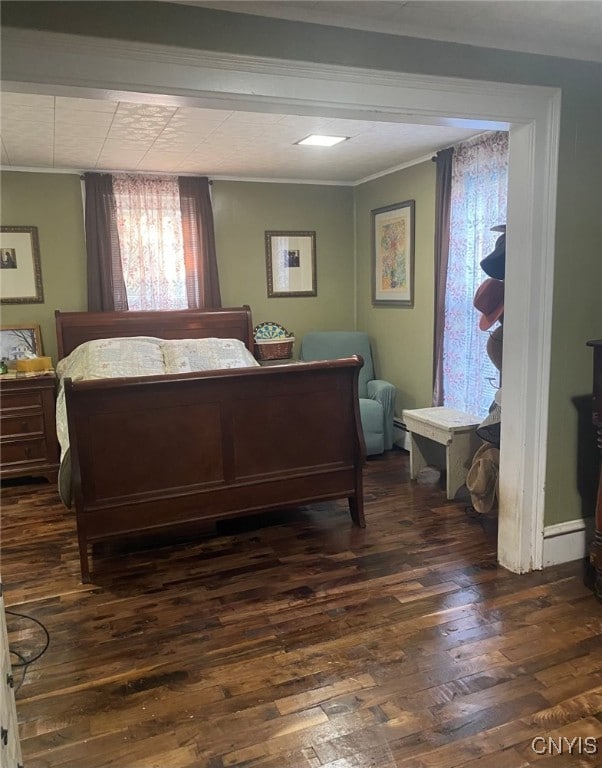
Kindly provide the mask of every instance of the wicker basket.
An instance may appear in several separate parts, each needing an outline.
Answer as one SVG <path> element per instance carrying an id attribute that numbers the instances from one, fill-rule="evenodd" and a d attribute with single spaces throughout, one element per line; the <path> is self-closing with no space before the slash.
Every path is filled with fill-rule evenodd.
<path id="1" fill-rule="evenodd" d="M 286 359 L 292 357 L 294 341 L 294 337 L 288 337 L 284 339 L 255 340 L 255 356 L 259 361 Z"/>

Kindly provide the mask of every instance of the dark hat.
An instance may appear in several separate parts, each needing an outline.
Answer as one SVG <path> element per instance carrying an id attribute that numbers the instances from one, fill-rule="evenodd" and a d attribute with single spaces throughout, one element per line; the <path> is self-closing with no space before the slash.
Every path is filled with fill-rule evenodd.
<path id="1" fill-rule="evenodd" d="M 479 326 L 481 330 L 486 331 L 503 315 L 504 309 L 504 284 L 502 281 L 488 278 L 478 287 L 473 300 L 473 305 L 482 315 L 479 322 Z"/>
<path id="2" fill-rule="evenodd" d="M 505 275 L 505 243 L 506 235 L 504 231 L 497 239 L 495 245 L 494 250 L 489 254 L 480 262 L 480 266 L 488 276 L 498 280 L 503 280 Z"/>

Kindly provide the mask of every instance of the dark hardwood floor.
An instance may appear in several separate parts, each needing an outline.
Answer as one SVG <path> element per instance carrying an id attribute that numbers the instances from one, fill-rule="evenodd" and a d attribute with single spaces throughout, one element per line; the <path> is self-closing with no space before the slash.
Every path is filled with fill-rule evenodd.
<path id="1" fill-rule="evenodd" d="M 411 484 L 407 453 L 395 451 L 369 462 L 365 471 L 367 529 L 352 528 L 346 504 L 335 502 L 229 523 L 212 536 L 184 533 L 176 540 L 140 541 L 94 549 L 92 584 L 80 584 L 74 515 L 62 507 L 54 487 L 44 484 L 3 485 L 1 567 L 7 607 L 43 622 L 51 635 L 47 652 L 30 666 L 16 695 L 25 768 L 467 768 L 497 768 L 602 766 L 602 608 L 584 582 L 583 563 L 573 563 L 518 577 L 496 566 L 493 520 L 468 517 L 463 504 L 447 502 L 435 475 Z M 11 648 L 29 658 L 43 646 L 44 632 L 29 620 L 7 615 Z M 18 687 L 23 671 L 15 668 L 15 682 Z"/>

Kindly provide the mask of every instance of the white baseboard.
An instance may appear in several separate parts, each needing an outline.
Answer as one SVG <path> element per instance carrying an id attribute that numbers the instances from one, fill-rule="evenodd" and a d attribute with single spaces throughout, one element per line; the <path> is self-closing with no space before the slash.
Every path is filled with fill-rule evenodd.
<path id="1" fill-rule="evenodd" d="M 410 450 L 410 435 L 404 422 L 400 418 L 396 417 L 394 419 L 394 424 L 393 443 L 398 447 L 408 451 Z"/>
<path id="2" fill-rule="evenodd" d="M 573 520 L 545 527 L 544 531 L 543 554 L 543 567 L 555 565 L 585 558 L 588 554 L 588 550 L 594 534 L 594 518 Z"/>

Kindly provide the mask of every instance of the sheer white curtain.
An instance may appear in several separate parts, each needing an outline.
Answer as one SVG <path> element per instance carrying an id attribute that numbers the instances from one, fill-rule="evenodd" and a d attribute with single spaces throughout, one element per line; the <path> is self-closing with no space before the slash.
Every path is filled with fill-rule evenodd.
<path id="1" fill-rule="evenodd" d="M 456 146 L 453 157 L 450 223 L 450 243 L 446 290 L 443 359 L 444 405 L 482 417 L 487 414 L 499 382 L 499 373 L 490 361 L 486 351 L 488 332 L 481 331 L 478 326 L 479 314 L 473 307 L 473 299 L 476 289 L 487 277 L 480 266 L 480 261 L 492 251 L 499 233 L 490 231 L 492 227 L 506 222 L 508 151 L 508 133 L 496 132 Z"/>
<path id="2" fill-rule="evenodd" d="M 129 310 L 159 309 L 163 310 L 186 309 L 188 305 L 180 195 L 177 177 L 155 177 L 118 174 L 112 176 L 124 282 L 125 282 Z"/>

